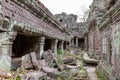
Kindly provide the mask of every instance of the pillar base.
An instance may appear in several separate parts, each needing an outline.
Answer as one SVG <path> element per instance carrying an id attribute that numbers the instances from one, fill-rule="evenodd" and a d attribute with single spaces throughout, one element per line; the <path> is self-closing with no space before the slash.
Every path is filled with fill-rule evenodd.
<path id="1" fill-rule="evenodd" d="M 11 57 L 8 55 L 1 55 L 0 58 L 0 72 L 1 70 L 4 71 L 10 71 L 11 69 Z"/>

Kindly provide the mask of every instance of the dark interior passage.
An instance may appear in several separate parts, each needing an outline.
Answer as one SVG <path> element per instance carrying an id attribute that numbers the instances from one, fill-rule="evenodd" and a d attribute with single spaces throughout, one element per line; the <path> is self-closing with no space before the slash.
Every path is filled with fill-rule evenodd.
<path id="1" fill-rule="evenodd" d="M 45 39 L 44 51 L 46 51 L 50 49 L 51 49 L 51 40 L 49 39 Z"/>
<path id="2" fill-rule="evenodd" d="M 67 42 L 64 42 L 63 47 L 64 50 L 68 47 L 66 46 Z"/>
<path id="3" fill-rule="evenodd" d="M 84 49 L 85 45 L 84 44 L 84 38 L 80 39 L 78 39 L 78 47 L 82 49 Z"/>
<path id="4" fill-rule="evenodd" d="M 74 38 L 74 44 L 76 44 L 76 38 Z"/>
<path id="5" fill-rule="evenodd" d="M 34 51 L 35 43 L 37 42 L 37 38 L 31 36 L 27 36 L 18 34 L 16 38 L 13 42 L 12 51 L 12 55 L 13 59 L 15 57 L 21 57 L 26 54 L 31 53 L 29 52 Z"/>

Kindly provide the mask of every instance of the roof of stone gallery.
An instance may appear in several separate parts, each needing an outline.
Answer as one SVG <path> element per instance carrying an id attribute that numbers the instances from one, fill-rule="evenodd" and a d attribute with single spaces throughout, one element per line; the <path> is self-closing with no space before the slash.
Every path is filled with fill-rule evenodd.
<path id="1" fill-rule="evenodd" d="M 20 4 L 19 0 L 18 1 L 12 0 L 2 0 L 0 1 L 2 5 L 1 10 L 3 11 L 1 12 L 3 16 L 7 18 L 10 22 L 14 21 L 12 22 L 17 21 L 18 23 L 22 23 L 25 27 L 25 25 L 29 27 L 26 28 L 34 29 L 34 33 L 36 29 L 38 33 L 39 31 L 40 33 L 40 31 L 45 34 L 45 36 L 47 35 L 48 36 L 64 40 L 64 39 L 68 39 L 66 34 L 62 32 L 61 28 L 58 27 L 62 26 L 59 22 L 58 23 L 56 19 L 53 15 L 40 1 L 36 0 L 32 3 L 35 3 L 33 4 L 30 2 L 29 4 L 29 0 L 22 1 L 25 3 L 20 2 L 23 4 Z M 47 15 L 47 18 L 49 18 L 51 23 L 52 23 L 54 24 L 50 24 L 48 21 L 48 23 L 44 21 L 41 19 L 40 18 L 38 14 L 40 14 L 40 13 L 39 9 L 40 11 L 42 8 L 43 13 L 43 17 Z M 27 5 L 24 5 L 25 4 Z M 34 10 L 35 9 L 37 10 Z M 33 11 L 35 12 L 32 12 Z"/>

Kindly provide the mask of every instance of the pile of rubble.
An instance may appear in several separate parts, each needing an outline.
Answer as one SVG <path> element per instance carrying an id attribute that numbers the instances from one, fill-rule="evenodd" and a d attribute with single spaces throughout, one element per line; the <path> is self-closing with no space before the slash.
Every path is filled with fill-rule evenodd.
<path id="1" fill-rule="evenodd" d="M 0 80 L 10 80 L 8 79 L 13 80 L 87 80 L 86 73 L 86 72 L 83 67 L 82 56 L 82 54 L 70 54 L 69 52 L 65 52 L 65 54 L 57 55 L 56 55 L 49 50 L 45 52 L 44 53 L 44 54 L 42 58 L 42 60 L 37 60 L 36 55 L 36 53 L 34 52 L 32 52 L 29 54 L 24 55 L 21 59 L 13 60 L 12 63 L 13 64 L 12 69 L 16 71 L 6 72 L 1 72 L 0 75 Z"/>
<path id="2" fill-rule="evenodd" d="M 83 66 L 83 61 L 82 56 L 83 56 L 82 52 L 76 52 L 73 54 L 67 53 L 62 55 L 62 59 L 61 57 L 64 66 L 64 70 L 61 72 L 65 72 L 65 71 L 69 73 L 70 74 L 66 75 L 67 79 L 64 80 L 87 80 L 87 75 L 85 70 Z"/>

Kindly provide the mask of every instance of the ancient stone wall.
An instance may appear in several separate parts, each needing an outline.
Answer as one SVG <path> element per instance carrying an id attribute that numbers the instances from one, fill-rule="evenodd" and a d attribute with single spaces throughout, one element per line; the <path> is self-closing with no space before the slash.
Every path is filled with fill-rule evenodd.
<path id="1" fill-rule="evenodd" d="M 102 18 L 103 14 L 104 15 L 106 11 L 105 5 L 105 1 L 103 0 L 93 0 L 93 2 L 91 6 L 90 7 L 90 12 L 87 20 L 88 32 L 89 38 L 88 36 L 89 42 L 87 43 L 89 43 L 88 47 L 89 45 L 88 50 L 90 51 L 88 51 L 91 56 L 92 57 L 98 59 L 100 59 L 100 32 L 98 27 Z"/>
<path id="2" fill-rule="evenodd" d="M 46 50 L 51 49 L 53 53 L 57 54 L 57 47 L 59 45 L 61 50 L 63 53 L 64 42 L 67 43 L 71 40 L 71 36 L 67 33 L 69 33 L 68 31 L 63 29 L 66 26 L 64 25 L 63 25 L 59 22 L 57 20 L 53 15 L 40 1 L 36 0 L 0 0 L 0 70 L 7 71 L 11 70 L 12 65 L 11 64 L 12 60 L 14 63 L 13 58 L 16 58 L 24 56 L 22 55 L 28 54 L 31 52 L 35 52 L 37 56 L 37 59 L 41 59 L 44 51 L 46 48 L 46 45 L 50 46 Z M 50 42 L 51 43 L 47 43 L 46 40 L 49 40 Z M 58 41 L 62 43 L 58 44 Z M 66 47 L 66 44 L 65 45 Z"/>
<path id="3" fill-rule="evenodd" d="M 64 25 L 65 23 L 67 27 L 73 31 L 74 31 L 73 33 L 73 35 L 75 31 L 76 33 L 77 31 L 79 35 L 78 36 L 82 38 L 84 37 L 84 35 L 87 31 L 87 27 L 85 26 L 86 24 L 86 22 L 77 22 L 77 15 L 72 14 L 60 13 L 62 14 L 57 14 L 55 15 L 58 20 L 59 21 L 64 23 Z"/>
<path id="4" fill-rule="evenodd" d="M 98 73 L 99 71 L 105 74 L 105 75 L 108 79 L 109 80 L 119 80 L 120 78 L 119 60 L 119 49 L 120 43 L 119 45 L 120 40 L 119 37 L 120 33 L 119 29 L 120 21 L 119 23 L 120 17 L 119 9 L 120 7 L 120 0 L 106 0 L 105 3 L 105 10 L 106 8 L 104 15 L 103 13 L 101 18 L 102 19 L 95 21 L 99 23 L 97 23 L 97 28 L 99 32 L 99 35 L 96 36 L 99 36 L 99 40 L 95 39 L 96 40 L 100 43 L 99 47 L 99 51 L 101 59 L 99 64 L 97 68 Z M 91 37 L 93 38 L 89 38 L 90 41 L 96 37 Z M 91 32 L 91 29 L 95 32 L 96 28 L 94 31 L 93 28 L 88 28 L 90 29 Z M 101 4 L 102 4 L 104 3 L 98 1 L 96 0 L 98 2 Z M 90 44 L 92 44 L 93 45 L 97 43 L 94 42 Z M 89 31 L 89 35 L 92 35 L 92 33 L 90 32 Z M 101 5 L 101 9 L 103 8 Z M 92 25 L 94 24 L 90 24 L 90 26 Z M 92 6 L 94 6 L 93 3 Z M 95 11 L 94 8 L 93 11 Z M 95 2 L 95 0 L 93 1 Z"/>
<path id="5" fill-rule="evenodd" d="M 17 2 L 13 0 L 1 0 L 1 16 L 5 17 L 6 18 L 7 18 L 9 23 L 11 22 L 12 24 L 12 21 L 15 25 L 19 26 L 19 24 L 23 26 L 19 28 L 25 29 L 24 28 L 29 30 L 27 31 L 33 32 L 34 34 L 34 32 L 38 33 L 42 34 L 41 33 L 47 36 L 55 37 L 57 38 L 58 36 L 56 35 L 59 35 L 59 39 L 62 39 L 63 35 L 64 36 L 66 35 L 61 33 L 63 32 L 59 30 L 62 30 L 57 28 L 59 28 L 59 26 L 61 26 L 59 23 L 55 22 L 53 18 L 50 17 L 50 20 L 49 17 L 47 15 L 48 13 L 43 10 L 41 12 L 43 12 L 41 16 L 40 14 L 38 17 L 37 13 L 41 13 L 40 12 L 36 12 L 41 10 L 37 10 L 40 7 L 36 7 L 38 8 L 35 7 L 39 5 L 36 5 L 33 1 L 33 5 L 31 4 L 32 2 L 30 3 L 28 3 L 25 5 L 26 4 L 18 1 Z M 31 11 L 31 6 L 35 6 L 34 7 L 35 9 L 33 10 L 36 10 L 37 11 L 32 12 Z M 16 23 L 13 22 L 17 21 L 16 22 Z M 49 15 L 52 16 L 54 15 Z M 54 33 L 59 33 L 57 34 Z M 22 4 L 24 5 L 21 5 Z"/>
<path id="6" fill-rule="evenodd" d="M 71 33 L 73 36 L 72 40 L 71 40 L 71 42 L 73 46 L 75 44 L 76 46 L 79 46 L 80 48 L 82 48 L 82 46 L 80 46 L 80 45 L 82 45 L 82 44 L 84 45 L 84 36 L 87 31 L 87 27 L 85 26 L 86 25 L 86 22 L 77 22 L 77 15 L 74 15 L 74 14 L 66 14 L 66 13 L 57 14 L 55 15 L 59 22 L 59 21 L 65 24 L 66 24 L 67 29 L 70 29 Z M 78 42 L 79 45 L 76 44 L 75 42 L 77 42 L 77 41 L 75 41 L 75 38 L 78 38 L 79 41 Z M 83 41 L 82 42 L 80 42 L 80 39 L 83 39 Z M 75 36 L 75 37 L 74 37 Z M 74 42 L 73 42 L 74 41 Z"/>

